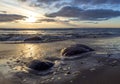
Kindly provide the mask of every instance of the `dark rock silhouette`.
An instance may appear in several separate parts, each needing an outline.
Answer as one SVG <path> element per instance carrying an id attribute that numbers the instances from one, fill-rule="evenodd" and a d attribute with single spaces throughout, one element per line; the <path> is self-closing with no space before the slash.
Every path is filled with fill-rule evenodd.
<path id="1" fill-rule="evenodd" d="M 85 45 L 81 44 L 75 44 L 77 45 L 73 45 L 69 47 L 62 49 L 61 53 L 63 57 L 64 56 L 72 56 L 85 53 L 92 51 L 93 51 L 95 50 Z"/>
<path id="2" fill-rule="evenodd" d="M 35 36 L 35 37 L 28 38 L 23 41 L 38 41 L 43 40 L 39 37 Z"/>
<path id="3" fill-rule="evenodd" d="M 54 64 L 50 62 L 42 62 L 38 60 L 33 60 L 33 62 L 32 60 L 28 66 L 30 69 L 38 71 L 44 71 L 50 69 L 52 67 L 53 67 Z"/>

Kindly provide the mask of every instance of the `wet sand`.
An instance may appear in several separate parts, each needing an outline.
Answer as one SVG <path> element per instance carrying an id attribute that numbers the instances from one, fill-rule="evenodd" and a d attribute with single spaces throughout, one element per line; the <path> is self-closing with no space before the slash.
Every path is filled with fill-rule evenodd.
<path id="1" fill-rule="evenodd" d="M 119 81 L 120 75 L 120 69 L 119 71 L 120 67 L 120 64 L 119 66 L 111 67 L 112 66 L 107 66 L 101 67 L 95 71 L 91 72 L 89 70 L 85 71 L 80 75 L 78 76 L 74 79 L 72 81 L 70 84 L 120 84 L 120 79 Z"/>
<path id="2" fill-rule="evenodd" d="M 1 75 L 0 79 L 0 83 L 9 84 L 56 84 L 120 84 L 120 79 L 119 81 L 120 74 L 120 70 L 119 72 L 120 67 L 119 46 L 119 38 L 99 39 L 95 38 L 97 39 L 92 38 L 94 39 L 76 39 L 63 41 L 48 43 L 35 43 L 9 44 L 0 44 L 0 71 Z M 53 69 L 52 67 L 52 71 L 50 74 L 42 76 L 31 73 L 29 73 L 24 70 L 24 66 L 30 61 L 34 59 L 44 60 L 48 60 L 54 62 L 56 66 Z M 83 55 L 83 58 L 69 59 L 66 60 L 66 59 L 61 58 L 60 52 L 63 48 L 73 44 L 78 44 L 78 43 L 87 45 L 96 50 L 95 52 L 88 53 Z M 62 64 L 60 63 L 65 62 Z"/>

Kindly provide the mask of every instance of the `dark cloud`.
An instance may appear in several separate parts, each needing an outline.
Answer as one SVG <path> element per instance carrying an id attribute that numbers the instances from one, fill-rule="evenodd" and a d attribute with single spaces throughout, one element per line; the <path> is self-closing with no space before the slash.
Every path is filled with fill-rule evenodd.
<path id="1" fill-rule="evenodd" d="M 89 23 L 92 24 L 90 23 L 94 24 L 98 24 L 98 22 L 83 22 L 85 23 Z"/>
<path id="2" fill-rule="evenodd" d="M 40 22 L 57 22 L 57 20 L 53 19 L 41 19 L 36 22 L 42 23 Z"/>
<path id="3" fill-rule="evenodd" d="M 28 2 L 29 6 L 38 7 L 42 8 L 40 7 L 44 8 L 50 8 L 52 5 L 53 9 L 54 7 L 57 8 L 63 7 L 65 5 L 69 3 L 64 0 L 17 0 L 23 2 Z"/>
<path id="4" fill-rule="evenodd" d="M 46 19 L 38 19 L 40 20 L 36 21 L 37 23 L 46 22 L 70 22 L 67 20 L 62 20 L 49 18 L 44 18 Z"/>
<path id="5" fill-rule="evenodd" d="M 73 0 L 73 2 L 77 3 L 86 4 L 120 4 L 120 0 Z"/>
<path id="6" fill-rule="evenodd" d="M 61 0 L 37 0 L 37 2 L 47 3 L 59 1 Z"/>
<path id="7" fill-rule="evenodd" d="M 7 11 L 0 11 L 2 13 L 7 13 Z"/>
<path id="8" fill-rule="evenodd" d="M 19 1 L 26 2 L 28 0 L 17 0 Z"/>
<path id="9" fill-rule="evenodd" d="M 61 1 L 62 0 L 19 0 L 17 1 L 26 2 L 26 1 L 33 2 L 35 4 L 43 3 L 48 4 L 49 3 Z"/>
<path id="10" fill-rule="evenodd" d="M 75 7 L 68 6 L 64 7 L 57 12 L 52 13 L 50 14 L 46 14 L 47 17 L 67 17 L 76 18 L 78 21 L 78 19 L 81 20 L 92 20 L 95 21 L 93 20 L 99 21 L 104 20 L 108 20 L 108 19 L 120 16 L 120 11 L 117 11 L 105 9 L 90 9 L 86 10 L 76 7 Z"/>
<path id="11" fill-rule="evenodd" d="M 120 4 L 120 0 L 69 0 L 72 2 L 70 3 L 69 2 L 68 0 L 17 0 L 20 1 L 24 2 L 29 1 L 37 3 L 35 4 L 42 3 L 48 4 L 48 3 L 61 2 L 62 1 L 67 3 L 68 2 L 70 4 L 73 4 L 73 3 L 76 4 L 98 4 L 96 5 L 101 4 Z M 49 5 L 50 5 L 51 4 L 49 4 Z"/>
<path id="12" fill-rule="evenodd" d="M 0 14 L 0 22 L 10 22 L 18 20 L 23 20 L 21 19 L 27 18 L 25 16 L 14 14 Z"/>
<path id="13" fill-rule="evenodd" d="M 36 23 L 49 22 L 53 22 L 60 23 L 65 25 L 74 26 L 79 26 L 71 23 L 69 22 L 71 21 L 65 20 L 55 19 L 47 18 L 45 19 L 40 19 L 37 21 L 36 22 Z"/>
<path id="14" fill-rule="evenodd" d="M 118 11 L 119 10 L 120 4 L 120 0 L 19 0 L 17 1 L 28 2 L 29 6 L 33 7 L 37 7 L 49 9 L 53 8 L 51 9 L 60 8 L 65 6 L 69 6 L 67 5 L 72 6 L 76 6 L 83 7 L 87 9 L 92 8 L 101 8 L 106 9 L 104 8 L 108 9 L 107 8 L 111 9 L 115 9 L 115 7 Z"/>
<path id="15" fill-rule="evenodd" d="M 49 14 L 46 14 L 47 17 L 55 17 L 59 16 L 66 17 L 78 17 L 80 14 L 82 10 L 83 12 L 83 10 L 77 7 L 74 7 L 66 6 L 64 7 L 57 12 Z"/>

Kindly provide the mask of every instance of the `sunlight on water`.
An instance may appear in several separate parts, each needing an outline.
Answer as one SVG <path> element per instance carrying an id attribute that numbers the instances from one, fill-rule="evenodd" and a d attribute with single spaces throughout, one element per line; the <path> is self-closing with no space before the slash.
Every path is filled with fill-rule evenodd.
<path id="1" fill-rule="evenodd" d="M 19 47 L 19 48 L 23 49 L 21 51 L 23 57 L 28 58 L 36 59 L 41 56 L 39 55 L 38 54 L 38 46 L 36 46 L 33 44 L 26 44 Z M 40 53 L 40 52 L 39 51 L 39 53 Z"/>
<path id="2" fill-rule="evenodd" d="M 23 49 L 23 53 L 26 52 L 26 51 L 29 52 L 25 54 L 25 57 L 34 57 L 32 56 L 36 55 L 36 48 L 31 44 L 27 44 L 29 45 L 25 45 L 24 48 L 25 49 L 27 50 L 25 51 Z"/>
<path id="3" fill-rule="evenodd" d="M 8 31 L 6 31 L 2 30 L 4 31 L 0 30 L 0 34 L 38 34 L 45 33 L 43 31 L 39 31 L 31 30 L 25 30 L 21 31 L 23 30 L 19 31 L 14 30 Z"/>

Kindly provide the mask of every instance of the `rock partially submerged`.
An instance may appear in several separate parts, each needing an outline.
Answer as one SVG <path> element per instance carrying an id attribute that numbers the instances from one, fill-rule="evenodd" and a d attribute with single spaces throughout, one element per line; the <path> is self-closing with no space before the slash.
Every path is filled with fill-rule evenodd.
<path id="1" fill-rule="evenodd" d="M 41 41 L 42 39 L 40 37 L 36 36 L 34 37 L 28 38 L 23 41 Z"/>
<path id="2" fill-rule="evenodd" d="M 80 54 L 87 53 L 88 52 L 93 51 L 95 50 L 85 45 L 81 44 L 75 44 L 77 45 L 73 45 L 69 47 L 62 49 L 61 54 L 63 56 L 74 56 Z"/>
<path id="3" fill-rule="evenodd" d="M 54 64 L 50 62 L 44 62 L 37 60 L 33 60 L 33 62 L 32 60 L 28 66 L 30 69 L 37 71 L 44 71 L 48 70 L 54 66 Z"/>

